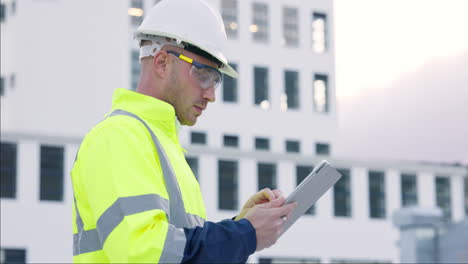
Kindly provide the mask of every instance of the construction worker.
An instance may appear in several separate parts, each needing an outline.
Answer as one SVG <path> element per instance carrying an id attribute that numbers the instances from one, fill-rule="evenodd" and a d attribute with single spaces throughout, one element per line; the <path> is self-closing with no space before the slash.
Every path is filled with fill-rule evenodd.
<path id="1" fill-rule="evenodd" d="M 100 263 L 117 262 L 132 263 L 136 262 L 171 263 L 190 262 L 194 263 L 245 262 L 250 254 L 274 244 L 280 235 L 283 224 L 296 205 L 292 204 L 283 205 L 285 200 L 280 191 L 265 189 L 253 195 L 235 218 L 215 223 L 206 221 L 205 209 L 199 185 L 185 159 L 177 134 L 180 125 L 194 125 L 209 103 L 215 101 L 215 89 L 221 81 L 224 74 L 237 78 L 237 72 L 229 66 L 225 56 L 224 44 L 226 37 L 222 20 L 218 12 L 202 0 L 162 0 L 151 9 L 135 35 L 140 45 L 141 74 L 136 92 L 119 88 L 114 92 L 112 109 L 108 115 L 87 134 L 81 145 L 71 174 L 74 194 L 73 248 L 74 262 Z"/>

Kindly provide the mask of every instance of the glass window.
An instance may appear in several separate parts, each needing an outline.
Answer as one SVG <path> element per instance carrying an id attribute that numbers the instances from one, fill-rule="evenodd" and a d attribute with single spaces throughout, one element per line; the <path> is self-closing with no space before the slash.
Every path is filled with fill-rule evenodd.
<path id="1" fill-rule="evenodd" d="M 253 3 L 253 21 L 249 28 L 250 32 L 252 32 L 253 36 L 253 40 L 257 42 L 261 42 L 265 43 L 268 42 L 269 38 L 269 33 L 268 12 L 268 8 L 267 4 L 259 3 Z"/>
<path id="2" fill-rule="evenodd" d="M 286 46 L 297 47 L 299 44 L 299 35 L 298 30 L 299 32 L 298 26 L 299 28 L 298 21 L 298 10 L 299 9 L 295 8 L 284 7 L 283 10 L 283 25 L 284 43 Z"/>
<path id="3" fill-rule="evenodd" d="M 3 96 L 4 95 L 5 87 L 5 79 L 2 77 L 0 77 L 0 96 Z"/>
<path id="4" fill-rule="evenodd" d="M 385 202 L 386 204 L 385 189 L 385 177 L 384 172 L 378 171 L 369 171 L 368 177 L 369 181 L 369 200 L 370 218 L 386 218 L 386 207 Z"/>
<path id="5" fill-rule="evenodd" d="M 11 73 L 10 80 L 10 86 L 12 89 L 15 88 L 16 84 L 16 75 L 14 72 L 12 75 Z"/>
<path id="6" fill-rule="evenodd" d="M 59 201 L 63 201 L 63 192 L 64 170 L 64 148 L 56 146 L 41 146 L 40 149 L 40 200 Z"/>
<path id="7" fill-rule="evenodd" d="M 338 169 L 339 173 L 343 176 L 339 180 L 334 186 L 334 215 L 344 217 L 351 217 L 351 197 L 350 174 L 350 170 L 346 169 Z"/>
<path id="8" fill-rule="evenodd" d="M 418 204 L 417 187 L 417 179 L 415 174 L 402 173 L 401 176 L 401 203 L 402 207 L 415 206 Z"/>
<path id="9" fill-rule="evenodd" d="M 327 47 L 327 34 L 326 15 L 321 13 L 313 13 L 312 20 L 312 43 L 314 52 L 319 53 L 323 53 L 326 51 Z"/>
<path id="10" fill-rule="evenodd" d="M 315 74 L 314 76 L 313 91 L 313 101 L 314 111 L 317 112 L 321 113 L 325 113 L 329 111 L 329 102 L 328 95 L 329 97 L 328 88 L 328 79 L 327 75 L 319 74 Z"/>
<path id="11" fill-rule="evenodd" d="M 12 15 L 16 14 L 16 0 L 12 0 L 11 3 L 11 11 Z"/>
<path id="12" fill-rule="evenodd" d="M 284 84 L 287 104 L 286 108 L 289 109 L 298 109 L 299 107 L 299 93 L 298 76 L 298 72 L 296 71 L 285 71 L 284 78 L 285 83 Z"/>
<path id="13" fill-rule="evenodd" d="M 131 6 L 128 11 L 129 16 L 130 14 L 131 20 L 131 25 L 134 26 L 138 26 L 142 23 L 144 15 L 144 13 L 143 0 L 131 0 Z"/>
<path id="14" fill-rule="evenodd" d="M 224 75 L 223 80 L 223 101 L 225 102 L 229 102 L 236 103 L 238 100 L 237 78 L 233 78 L 227 75 Z M 234 68 L 237 72 L 237 65 L 235 64 L 230 64 L 230 66 Z"/>
<path id="15" fill-rule="evenodd" d="M 4 22 L 6 19 L 6 7 L 4 3 L 0 3 L 0 22 Z"/>
<path id="16" fill-rule="evenodd" d="M 276 173 L 276 164 L 268 163 L 259 163 L 257 164 L 258 186 L 258 190 L 264 189 L 265 188 L 269 188 L 272 190 L 277 188 Z"/>
<path id="17" fill-rule="evenodd" d="M 254 80 L 255 98 L 254 96 L 255 101 L 255 105 L 260 105 L 263 109 L 268 109 L 270 105 L 269 100 L 269 94 L 268 85 L 269 87 L 268 78 L 268 69 L 263 67 L 254 67 Z"/>
<path id="18" fill-rule="evenodd" d="M 238 136 L 232 135 L 224 135 L 223 138 L 223 142 L 224 146 L 229 147 L 238 147 L 239 141 L 239 140 Z"/>
<path id="19" fill-rule="evenodd" d="M 197 179 L 199 181 L 200 181 L 198 169 L 198 158 L 194 157 L 186 157 L 186 160 L 192 171 L 194 175 Z"/>
<path id="20" fill-rule="evenodd" d="M 194 144 L 201 144 L 205 145 L 207 143 L 206 134 L 207 133 L 199 132 L 191 132 L 191 143 Z"/>
<path id="21" fill-rule="evenodd" d="M 296 168 L 296 186 L 297 186 L 312 172 L 313 168 L 313 166 L 301 165 L 297 165 Z M 305 214 L 312 215 L 316 214 L 315 213 L 315 204 L 314 204 L 307 210 Z"/>
<path id="22" fill-rule="evenodd" d="M 296 153 L 300 152 L 300 142 L 297 140 L 286 140 L 286 152 L 291 152 Z"/>
<path id="23" fill-rule="evenodd" d="M 464 196 L 465 212 L 465 216 L 468 216 L 468 177 L 465 177 L 464 180 Z"/>
<path id="24" fill-rule="evenodd" d="M 258 150 L 269 150 L 270 148 L 270 143 L 268 138 L 262 138 L 258 137 L 256 138 L 255 139 L 255 149 Z"/>
<path id="25" fill-rule="evenodd" d="M 315 146 L 315 151 L 316 155 L 330 155 L 330 148 L 329 144 L 325 143 L 316 143 Z"/>
<path id="26" fill-rule="evenodd" d="M 26 258 L 26 250 L 24 249 L 15 249 L 1 248 L 0 252 L 1 260 L 0 258 L 0 263 L 6 263 L 4 264 L 15 263 L 27 263 Z"/>
<path id="27" fill-rule="evenodd" d="M 224 24 L 225 30 L 228 38 L 237 38 L 238 36 L 238 28 L 239 24 L 238 19 L 238 9 L 237 0 L 222 0 L 221 3 L 221 13 Z"/>
<path id="28" fill-rule="evenodd" d="M 16 194 L 17 160 L 17 144 L 11 143 L 1 142 L 0 154 L 0 180 L 0 198 L 16 198 Z"/>
<path id="29" fill-rule="evenodd" d="M 218 162 L 218 205 L 219 209 L 224 210 L 238 210 L 238 161 L 220 160 Z"/>
<path id="30" fill-rule="evenodd" d="M 436 198 L 437 206 L 441 208 L 442 209 L 445 220 L 450 220 L 452 216 L 451 207 L 451 193 L 450 178 L 448 177 L 442 177 L 438 176 L 437 178 L 436 176 Z"/>
<path id="31" fill-rule="evenodd" d="M 140 55 L 138 50 L 132 50 L 131 53 L 131 90 L 135 91 L 138 85 L 140 73 L 140 69 L 139 56 Z"/>

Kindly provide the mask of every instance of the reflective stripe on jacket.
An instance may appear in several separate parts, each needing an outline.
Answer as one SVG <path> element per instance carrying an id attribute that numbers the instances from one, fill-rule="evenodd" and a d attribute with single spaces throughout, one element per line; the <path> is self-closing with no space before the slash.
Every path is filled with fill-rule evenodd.
<path id="1" fill-rule="evenodd" d="M 255 251 L 255 231 L 246 219 L 236 222 L 230 220 L 217 223 L 205 222 L 206 214 L 199 185 L 187 163 L 177 137 L 175 113 L 172 106 L 154 98 L 123 89 L 116 89 L 113 100 L 113 110 L 110 115 L 91 130 L 82 142 L 71 174 L 75 198 L 73 216 L 74 262 L 145 262 L 178 263 L 184 261 L 245 261 L 247 257 Z"/>

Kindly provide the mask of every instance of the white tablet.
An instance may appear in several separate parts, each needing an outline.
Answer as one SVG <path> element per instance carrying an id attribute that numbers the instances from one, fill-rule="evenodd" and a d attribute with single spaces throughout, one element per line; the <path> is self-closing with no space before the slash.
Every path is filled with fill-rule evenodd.
<path id="1" fill-rule="evenodd" d="M 291 195 L 286 199 L 285 204 L 295 202 L 299 204 L 287 220 L 283 229 L 283 233 L 287 231 L 314 203 L 341 178 L 341 174 L 327 161 L 323 159 L 312 171 L 297 187 Z"/>

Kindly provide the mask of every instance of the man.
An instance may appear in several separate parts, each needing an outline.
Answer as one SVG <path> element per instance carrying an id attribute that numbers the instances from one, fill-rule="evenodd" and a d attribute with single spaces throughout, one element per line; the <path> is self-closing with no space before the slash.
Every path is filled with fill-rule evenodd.
<path id="1" fill-rule="evenodd" d="M 222 72 L 236 78 L 237 74 L 228 64 L 222 48 L 226 38 L 222 21 L 217 11 L 201 0 L 164 0 L 154 6 L 137 31 L 136 37 L 140 43 L 141 73 L 136 92 L 118 88 L 115 92 L 111 113 L 87 134 L 80 147 L 74 167 L 71 173 L 75 200 L 73 232 L 74 236 L 74 261 L 99 263 L 106 262 L 150 262 L 169 263 L 190 262 L 194 263 L 245 262 L 250 254 L 274 244 L 280 235 L 284 222 L 296 205 L 292 204 L 283 205 L 285 199 L 279 190 L 264 189 L 251 197 L 234 220 L 226 220 L 216 223 L 205 221 L 206 215 L 199 186 L 184 158 L 184 151 L 178 142 L 177 131 L 179 125 L 194 125 L 209 103 L 215 101 L 215 88 L 222 81 Z"/>

